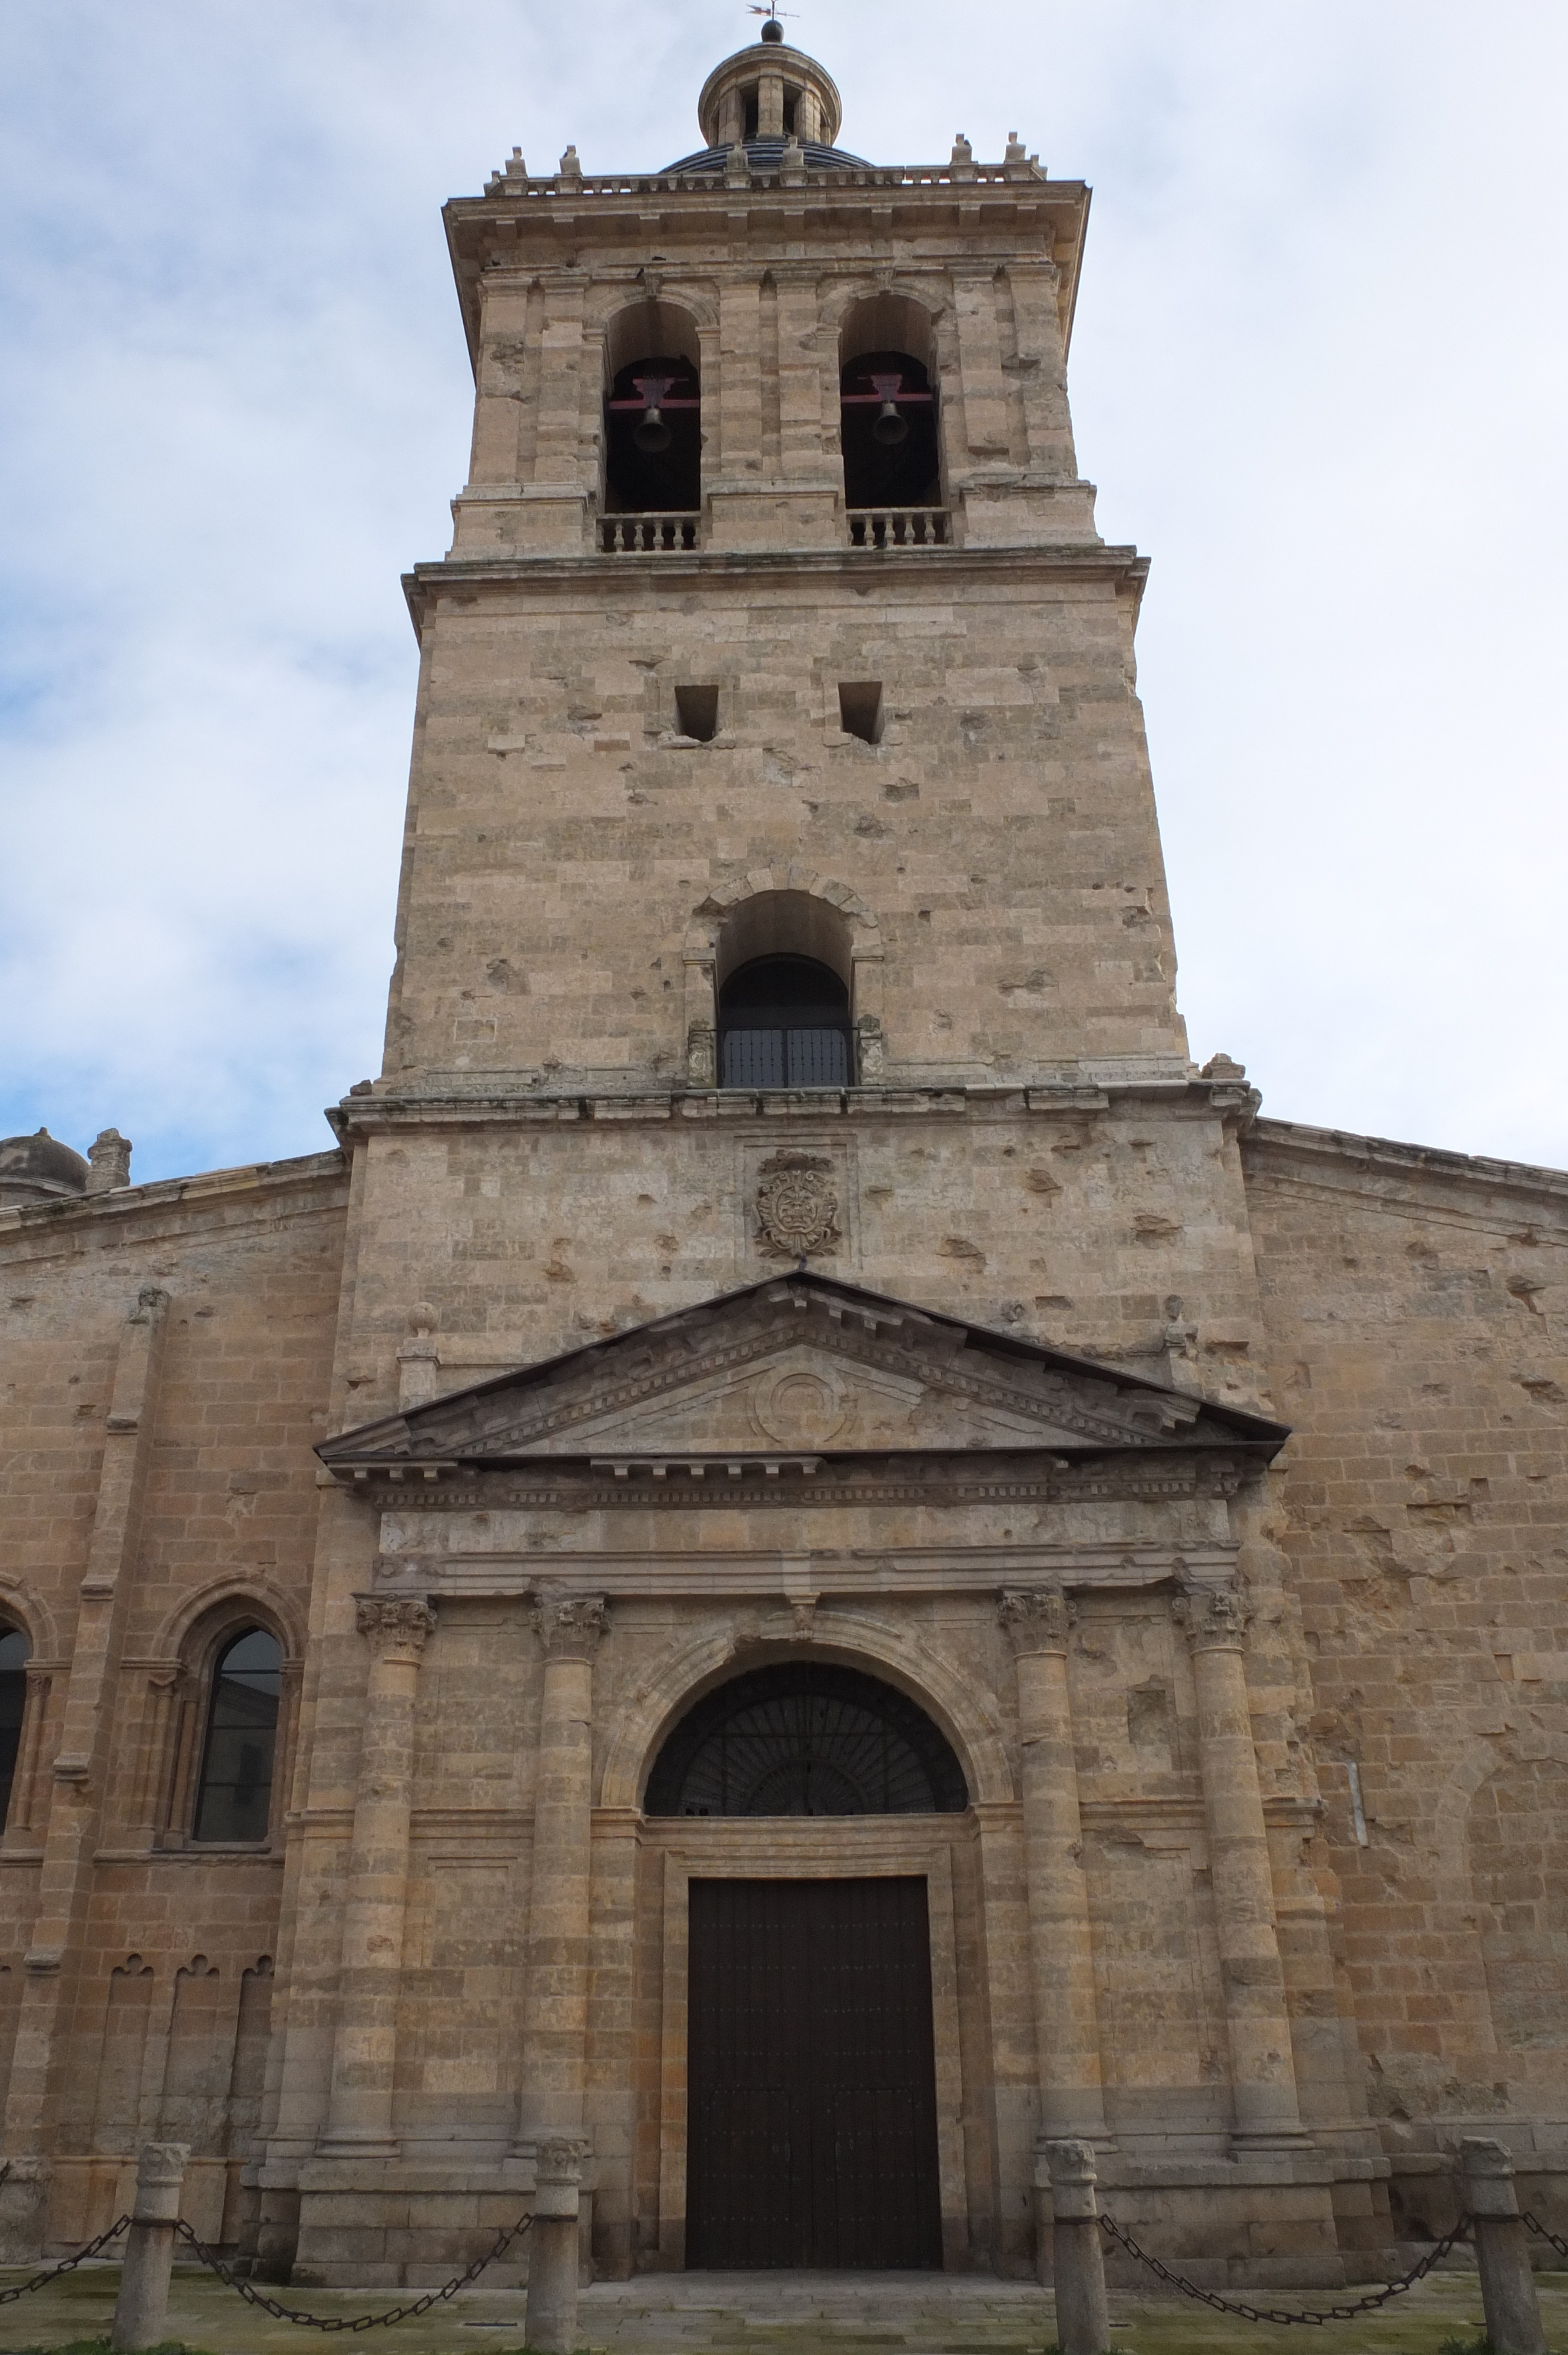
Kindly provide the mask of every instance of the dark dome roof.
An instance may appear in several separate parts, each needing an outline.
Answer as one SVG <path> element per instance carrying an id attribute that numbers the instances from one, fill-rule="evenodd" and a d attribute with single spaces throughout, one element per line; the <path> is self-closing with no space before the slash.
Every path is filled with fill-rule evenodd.
<path id="1" fill-rule="evenodd" d="M 51 1137 L 45 1127 L 34 1135 L 0 1140 L 0 1186 L 23 1185 L 41 1192 L 84 1193 L 90 1171 L 88 1160 L 69 1146 Z"/>
<path id="2" fill-rule="evenodd" d="M 815 143 L 801 143 L 801 152 L 808 169 L 865 170 L 873 168 L 865 160 L 844 151 Z M 722 175 L 730 151 L 728 143 L 691 155 L 665 167 L 661 176 L 679 175 Z M 746 153 L 753 171 L 778 173 L 787 142 L 778 137 L 757 137 L 745 142 Z"/>

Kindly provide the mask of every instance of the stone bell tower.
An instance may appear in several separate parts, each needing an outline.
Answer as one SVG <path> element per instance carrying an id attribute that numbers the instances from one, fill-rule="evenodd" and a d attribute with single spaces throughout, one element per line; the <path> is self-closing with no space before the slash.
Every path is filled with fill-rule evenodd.
<path id="1" fill-rule="evenodd" d="M 702 148 L 647 176 L 506 165 L 445 216 L 477 388 L 471 463 L 450 554 L 406 581 L 422 657 L 384 1072 L 335 1111 L 354 1184 L 299 1774 L 292 1949 L 263 2191 L 262 2264 L 366 2282 L 470 2249 L 425 2197 L 461 2191 L 486 2232 L 510 2218 L 543 2134 L 582 2138 L 599 2265 L 775 2261 L 704 2202 L 748 2164 L 699 2132 L 695 1906 L 686 1885 L 779 1877 L 923 1884 L 932 1977 L 908 2014 L 929 2055 L 931 2138 L 904 2255 L 825 2261 L 1033 2264 L 1037 2137 L 1086 2132 L 1188 2222 L 1251 2169 L 1295 2278 L 1336 2278 L 1331 2154 L 1358 2152 L 1317 1885 L 1294 1854 L 1289 1955 L 1275 1934 L 1266 1828 L 1315 1804 L 1299 1744 L 1260 1764 L 1245 1732 L 1246 1676 L 1266 1676 L 1282 1729 L 1304 1679 L 1268 1535 L 1266 1466 L 1285 1433 L 1269 1419 L 1237 1139 L 1256 1104 L 1237 1066 L 1189 1062 L 1132 649 L 1144 562 L 1099 538 L 1073 446 L 1065 371 L 1089 197 L 1010 138 L 1003 159 L 887 166 L 842 148 L 839 91 L 771 22 L 702 88 Z M 907 1774 L 874 1790 L 843 1764 L 834 1803 L 736 1801 L 697 1718 L 744 1668 L 784 1705 L 849 1694 Z M 1154 1988 L 1122 1864 L 1086 1881 L 1082 1804 L 1155 1823 L 1171 1989 Z"/>

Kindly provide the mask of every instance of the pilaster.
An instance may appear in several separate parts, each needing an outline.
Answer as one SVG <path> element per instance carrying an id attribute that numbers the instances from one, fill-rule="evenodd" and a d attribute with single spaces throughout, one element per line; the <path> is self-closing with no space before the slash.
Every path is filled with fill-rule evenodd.
<path id="1" fill-rule="evenodd" d="M 546 1662 L 541 1714 L 524 2007 L 520 2138 L 526 2143 L 544 2132 L 579 2133 L 583 2126 L 590 1936 L 592 1700 L 593 1660 L 609 1619 L 606 1597 L 552 1589 L 538 1595 L 534 1620 Z"/>
<path id="2" fill-rule="evenodd" d="M 1249 1608 L 1245 1588 L 1235 1579 L 1210 1586 L 1189 1582 L 1174 1605 L 1191 1650 L 1196 1694 L 1201 1768 L 1231 2062 L 1236 2152 L 1307 2145 L 1299 2116 L 1290 2029 L 1273 1897 L 1270 1857 L 1249 1707 L 1245 1659 Z"/>
<path id="3" fill-rule="evenodd" d="M 328 2123 L 320 2146 L 324 2156 L 396 2157 L 400 2147 L 392 2131 L 397 2011 L 408 1877 L 415 1695 L 418 1667 L 437 1614 L 419 1597 L 359 1598 L 355 1624 L 372 1646 L 344 1926 L 338 2017 Z"/>
<path id="4" fill-rule="evenodd" d="M 1084 2137 L 1107 2141 L 1087 1888 L 1085 1872 L 1067 1665 L 1072 1608 L 1059 1584 L 1004 1591 L 998 1614 L 1013 1650 L 1018 1698 L 1022 1792 L 1040 2093 L 1040 2131 L 1043 2137 Z"/>

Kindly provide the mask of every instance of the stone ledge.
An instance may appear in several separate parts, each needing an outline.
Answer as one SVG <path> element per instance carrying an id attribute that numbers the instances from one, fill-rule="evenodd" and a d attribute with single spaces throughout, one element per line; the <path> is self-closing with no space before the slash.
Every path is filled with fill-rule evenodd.
<path id="1" fill-rule="evenodd" d="M 139 1213 L 176 1208 L 217 1209 L 260 1200 L 284 1191 L 300 1191 L 321 1185 L 342 1186 L 341 1202 L 346 1204 L 347 1163 L 341 1149 L 332 1148 L 321 1153 L 283 1161 L 249 1165 L 112 1189 L 107 1192 L 0 1209 L 0 1238 L 49 1233 L 63 1224 L 75 1227 L 88 1221 L 118 1222 Z"/>
<path id="2" fill-rule="evenodd" d="M 1568 1203 L 1568 1171 L 1491 1158 L 1261 1117 L 1253 1125 L 1247 1140 L 1247 1161 L 1291 1157 L 1308 1164 L 1335 1165 L 1348 1173 L 1450 1178 L 1467 1186 L 1483 1185 L 1550 1195 Z"/>
<path id="3" fill-rule="evenodd" d="M 523 1074 L 476 1075 L 471 1086 L 463 1075 L 441 1074 L 441 1086 L 379 1084 L 372 1093 L 352 1095 L 327 1110 L 326 1117 L 341 1140 L 394 1128 L 514 1124 L 666 1124 L 671 1118 L 747 1120 L 772 1126 L 780 1121 L 832 1122 L 849 1117 L 906 1120 L 1075 1116 L 1112 1110 L 1117 1104 L 1157 1102 L 1196 1116 L 1245 1113 L 1228 1084 L 1175 1071 L 1099 1076 L 1081 1082 L 907 1085 L 894 1082 L 885 1088 L 758 1091 L 637 1087 L 615 1091 L 601 1083 L 541 1091 Z"/>

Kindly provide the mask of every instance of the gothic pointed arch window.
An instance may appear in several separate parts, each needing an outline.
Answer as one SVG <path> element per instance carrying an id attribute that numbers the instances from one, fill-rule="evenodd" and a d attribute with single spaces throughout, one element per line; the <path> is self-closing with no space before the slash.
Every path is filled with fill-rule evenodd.
<path id="1" fill-rule="evenodd" d="M 192 1843 L 246 1844 L 265 1841 L 270 1828 L 281 1689 L 282 1650 L 275 1635 L 254 1625 L 228 1641 L 216 1661 L 191 1834 Z"/>
<path id="2" fill-rule="evenodd" d="M 832 1664 L 800 1660 L 760 1669 L 726 1682 L 699 1700 L 665 1740 L 649 1779 L 645 1806 L 651 1817 L 779 1817 L 960 1813 L 969 1803 L 963 1769 L 945 1735 L 914 1700 L 877 1678 Z"/>
<path id="3" fill-rule="evenodd" d="M 4 1828 L 9 1815 L 17 1770 L 27 1694 L 26 1667 L 32 1652 L 26 1634 L 13 1625 L 0 1628 L 0 1829 Z"/>

